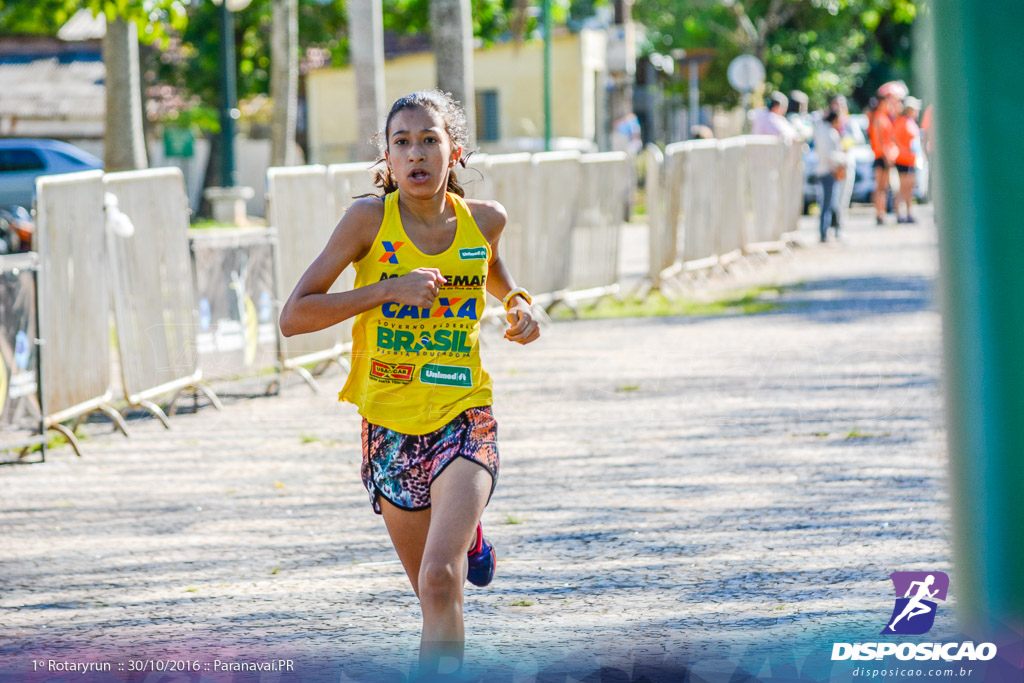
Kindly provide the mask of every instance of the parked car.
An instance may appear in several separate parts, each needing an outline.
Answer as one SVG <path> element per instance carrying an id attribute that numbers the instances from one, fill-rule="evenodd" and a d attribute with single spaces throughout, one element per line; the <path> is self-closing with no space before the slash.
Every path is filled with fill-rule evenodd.
<path id="1" fill-rule="evenodd" d="M 100 159 L 70 144 L 55 140 L 39 139 L 0 139 L 0 205 L 33 206 L 35 197 L 35 181 L 38 176 L 90 170 L 101 170 L 104 166 Z"/>

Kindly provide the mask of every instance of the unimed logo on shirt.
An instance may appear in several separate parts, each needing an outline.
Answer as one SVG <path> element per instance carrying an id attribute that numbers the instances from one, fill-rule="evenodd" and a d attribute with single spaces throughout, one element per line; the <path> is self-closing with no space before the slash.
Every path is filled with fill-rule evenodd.
<path id="1" fill-rule="evenodd" d="M 477 248 L 464 248 L 459 250 L 459 255 L 462 260 L 482 260 L 487 258 L 487 247 L 479 247 Z"/>
<path id="2" fill-rule="evenodd" d="M 444 386 L 467 387 L 472 387 L 472 379 L 470 369 L 466 367 L 441 365 L 437 364 L 426 364 L 421 368 L 420 375 L 420 381 L 425 384 L 431 384 Z"/>

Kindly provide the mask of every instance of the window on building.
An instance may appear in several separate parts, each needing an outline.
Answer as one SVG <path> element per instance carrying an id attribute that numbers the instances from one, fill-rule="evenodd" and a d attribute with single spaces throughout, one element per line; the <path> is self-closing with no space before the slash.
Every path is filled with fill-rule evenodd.
<path id="1" fill-rule="evenodd" d="M 478 142 L 491 142 L 500 140 L 499 98 L 497 90 L 481 90 L 476 92 L 476 137 Z"/>

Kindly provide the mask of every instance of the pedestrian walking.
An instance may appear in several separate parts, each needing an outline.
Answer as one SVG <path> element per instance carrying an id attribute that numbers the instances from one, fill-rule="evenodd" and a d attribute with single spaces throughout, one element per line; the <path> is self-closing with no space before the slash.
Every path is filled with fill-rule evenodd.
<path id="1" fill-rule="evenodd" d="M 463 582 L 485 587 L 494 576 L 497 554 L 482 532 L 480 517 L 495 487 L 499 466 L 490 377 L 481 366 L 479 351 L 480 318 L 488 292 L 503 301 L 510 326 L 504 338 L 524 345 L 538 339 L 539 328 L 530 311 L 530 295 L 516 284 L 498 254 L 499 239 L 508 216 L 496 201 L 466 200 L 454 172 L 455 164 L 465 164 L 468 131 L 464 112 L 450 95 L 434 90 L 409 94 L 393 103 L 378 141 L 383 155 L 374 181 L 382 195 L 361 197 L 346 211 L 323 251 L 304 273 L 282 310 L 279 325 L 286 336 L 323 329 L 354 316 L 352 367 L 339 399 L 355 404 L 362 416 L 363 478 L 374 511 L 381 515 L 423 612 L 419 674 L 426 676 L 458 672 L 464 653 Z M 355 287 L 349 292 L 329 293 L 330 287 L 349 263 L 356 267 Z"/>
<path id="2" fill-rule="evenodd" d="M 916 180 L 916 169 L 917 157 L 921 149 L 921 133 L 917 123 L 917 117 L 921 108 L 921 102 L 917 98 L 908 97 L 904 100 L 902 113 L 893 124 L 893 139 L 898 151 L 895 162 L 900 184 L 896 208 L 898 223 L 916 223 L 911 210 Z M 905 207 L 905 214 L 901 215 L 900 210 L 901 206 Z"/>
<path id="3" fill-rule="evenodd" d="M 816 174 L 819 186 L 819 204 L 820 208 L 819 223 L 820 242 L 826 242 L 828 229 L 833 226 L 833 215 L 837 208 L 836 182 L 845 179 L 847 166 L 846 155 L 843 151 L 840 132 L 841 122 L 839 112 L 828 110 L 815 126 L 814 133 L 814 145 L 817 155 L 817 163 Z M 835 237 L 839 238 L 839 226 L 835 225 Z"/>
<path id="4" fill-rule="evenodd" d="M 852 200 L 856 171 L 854 154 L 849 152 L 856 144 L 851 128 L 848 106 L 846 97 L 840 94 L 836 94 L 829 97 L 827 110 L 822 115 L 832 110 L 838 114 L 838 129 L 840 133 L 842 151 L 846 153 L 846 164 L 845 171 L 835 175 L 836 179 L 833 191 L 835 195 L 835 202 L 832 217 L 832 226 L 837 232 L 846 221 Z"/>

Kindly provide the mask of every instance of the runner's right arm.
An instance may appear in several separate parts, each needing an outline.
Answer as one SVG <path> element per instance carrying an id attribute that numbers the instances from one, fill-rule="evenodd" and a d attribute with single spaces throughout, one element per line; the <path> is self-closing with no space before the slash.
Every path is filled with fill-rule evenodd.
<path id="1" fill-rule="evenodd" d="M 365 257 L 372 247 L 383 218 L 383 203 L 377 197 L 357 200 L 345 213 L 322 252 L 305 271 L 282 309 L 279 322 L 281 331 L 286 337 L 325 329 L 365 311 L 390 302 L 427 308 L 432 306 L 439 287 L 445 280 L 437 269 L 429 268 L 417 269 L 401 277 L 388 279 L 349 291 L 328 293 L 329 289 L 348 265 Z"/>

